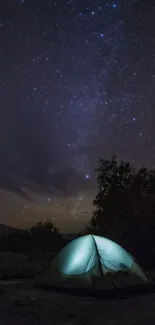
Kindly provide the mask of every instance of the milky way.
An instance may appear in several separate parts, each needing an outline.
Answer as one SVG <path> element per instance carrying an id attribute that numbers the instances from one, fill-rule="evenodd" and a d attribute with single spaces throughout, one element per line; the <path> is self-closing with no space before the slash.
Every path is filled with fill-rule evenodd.
<path id="1" fill-rule="evenodd" d="M 155 1 L 121 0 L 116 1 L 66 0 L 49 1 L 35 0 L 7 0 L 1 5 L 0 26 L 0 50 L 1 54 L 0 67 L 1 108 L 0 129 L 1 170 L 0 175 L 0 187 L 16 190 L 22 187 L 23 179 L 32 180 L 44 186 L 51 184 L 65 195 L 69 195 L 94 188 L 95 178 L 94 169 L 97 165 L 100 157 L 109 157 L 114 153 L 120 158 L 130 161 L 137 166 L 145 165 L 152 168 L 155 163 L 155 129 L 154 125 L 155 115 L 154 109 L 155 69 Z"/>

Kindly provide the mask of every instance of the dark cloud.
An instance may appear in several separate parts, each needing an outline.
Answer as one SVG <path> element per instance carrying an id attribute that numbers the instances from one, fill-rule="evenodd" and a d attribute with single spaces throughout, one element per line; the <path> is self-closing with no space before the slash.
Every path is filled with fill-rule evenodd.
<path id="1" fill-rule="evenodd" d="M 90 180 L 85 180 L 84 175 L 89 174 L 94 177 L 93 170 L 97 165 L 100 157 L 108 157 L 114 153 L 120 158 L 148 166 L 154 166 L 155 160 L 154 95 L 155 76 L 154 76 L 155 46 L 154 30 L 155 10 L 154 1 L 119 1 L 115 7 L 111 0 L 108 4 L 101 0 L 95 1 L 51 1 L 35 0 L 17 1 L 7 0 L 2 2 L 1 9 L 0 33 L 1 37 L 0 48 L 1 57 L 0 66 L 0 187 L 18 191 L 31 181 L 44 188 L 51 186 L 65 193 L 77 192 L 81 189 L 91 188 L 92 184 Z"/>

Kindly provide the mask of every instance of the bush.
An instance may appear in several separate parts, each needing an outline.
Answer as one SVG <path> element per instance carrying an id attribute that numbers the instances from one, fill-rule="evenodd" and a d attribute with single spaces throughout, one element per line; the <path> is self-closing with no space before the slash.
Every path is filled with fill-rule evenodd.
<path id="1" fill-rule="evenodd" d="M 20 231 L 20 230 L 17 231 L 11 234 L 3 234 L 0 238 L 0 252 L 10 252 L 20 254 L 22 253 L 27 255 L 32 256 L 38 252 L 57 252 L 64 246 L 65 242 L 65 241 L 59 231 L 53 224 L 51 221 L 47 220 L 44 222 L 40 222 L 38 223 L 34 226 L 29 229 Z"/>
<path id="2" fill-rule="evenodd" d="M 36 269 L 33 263 L 29 261 L 28 256 L 27 256 L 23 254 L 8 253 L 6 254 L 1 254 L 0 257 L 0 279 L 5 279 L 9 280 L 17 278 L 32 278 L 34 277 L 36 273 Z"/>

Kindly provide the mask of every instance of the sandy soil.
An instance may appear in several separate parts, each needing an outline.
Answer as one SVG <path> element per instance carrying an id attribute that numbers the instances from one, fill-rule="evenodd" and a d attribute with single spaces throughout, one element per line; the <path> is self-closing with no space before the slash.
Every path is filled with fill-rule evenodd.
<path id="1" fill-rule="evenodd" d="M 7 283 L 4 288 L 5 293 L 0 296 L 0 325 L 10 325 L 14 324 L 19 325 L 26 325 L 24 324 L 33 325 L 66 325 L 64 324 L 73 325 L 84 325 L 88 324 L 95 325 L 130 325 L 151 325 L 155 324 L 155 294 L 151 294 L 139 297 L 129 298 L 117 300 L 105 300 L 93 298 L 77 297 L 61 294 L 51 291 L 47 291 L 39 289 L 33 287 L 32 281 L 25 281 L 17 284 L 13 283 L 14 284 Z M 3 283 L 1 283 L 0 287 L 3 287 Z"/>

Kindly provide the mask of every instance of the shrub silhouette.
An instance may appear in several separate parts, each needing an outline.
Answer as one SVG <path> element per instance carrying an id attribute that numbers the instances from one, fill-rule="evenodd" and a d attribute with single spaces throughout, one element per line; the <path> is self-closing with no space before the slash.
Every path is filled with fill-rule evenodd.
<path id="1" fill-rule="evenodd" d="M 29 229 L 25 230 L 17 231 L 11 234 L 3 234 L 0 238 L 0 250 L 1 252 L 5 252 L 22 253 L 27 254 L 30 256 L 34 253 L 39 251 L 44 252 L 56 252 L 64 245 L 64 241 L 59 231 L 50 220 L 46 220 L 45 222 L 40 222 L 38 223 L 34 226 Z"/>

